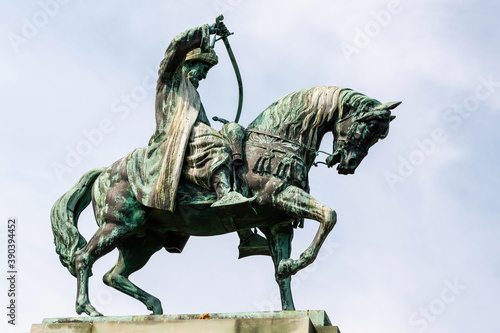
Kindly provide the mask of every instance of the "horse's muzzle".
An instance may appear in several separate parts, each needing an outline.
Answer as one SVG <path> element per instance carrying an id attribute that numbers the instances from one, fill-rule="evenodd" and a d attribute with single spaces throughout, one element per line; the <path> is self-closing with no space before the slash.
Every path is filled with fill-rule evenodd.
<path id="1" fill-rule="evenodd" d="M 350 156 L 353 154 L 349 153 L 347 157 L 340 162 L 337 168 L 339 174 L 347 175 L 350 174 L 354 174 L 356 169 L 359 164 L 355 156 Z"/>

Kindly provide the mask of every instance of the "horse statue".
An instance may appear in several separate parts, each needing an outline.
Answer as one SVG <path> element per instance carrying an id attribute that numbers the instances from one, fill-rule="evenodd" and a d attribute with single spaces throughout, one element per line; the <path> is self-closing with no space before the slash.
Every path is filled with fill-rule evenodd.
<path id="1" fill-rule="evenodd" d="M 353 174 L 372 145 L 387 136 L 390 122 L 394 118 L 390 111 L 402 102 L 382 103 L 350 89 L 337 87 L 314 87 L 290 93 L 269 106 L 247 127 L 244 144 L 245 162 L 234 178 L 247 183 L 247 196 L 252 198 L 249 205 L 251 209 L 222 214 L 209 206 L 216 200 L 215 194 L 181 179 L 174 213 L 144 206 L 134 197 L 127 175 L 125 157 L 106 168 L 100 168 L 89 171 L 66 193 L 56 201 L 50 214 L 56 249 L 62 263 L 77 280 L 76 312 L 96 316 L 101 315 L 90 302 L 88 294 L 88 282 L 94 262 L 115 248 L 119 250 L 118 262 L 103 277 L 104 283 L 142 302 L 155 315 L 163 313 L 160 300 L 134 285 L 129 279 L 129 275 L 143 267 L 154 253 L 163 248 L 172 253 L 180 253 L 190 236 L 214 236 L 251 228 L 258 228 L 266 236 L 274 265 L 283 310 L 295 310 L 290 286 L 291 276 L 314 261 L 325 239 L 337 222 L 336 212 L 318 201 L 309 194 L 308 173 L 315 161 L 321 141 L 325 133 L 334 132 L 333 153 L 329 155 L 325 163 L 330 167 L 336 165 L 339 174 Z M 304 218 L 319 221 L 319 228 L 309 247 L 296 259 L 290 259 L 293 228 L 303 224 Z M 77 228 L 79 215 L 91 201 L 99 228 L 87 243 Z"/>

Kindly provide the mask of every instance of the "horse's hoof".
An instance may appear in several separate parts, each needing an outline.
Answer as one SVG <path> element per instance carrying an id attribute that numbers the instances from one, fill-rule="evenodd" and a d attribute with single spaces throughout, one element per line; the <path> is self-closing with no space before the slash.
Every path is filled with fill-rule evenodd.
<path id="1" fill-rule="evenodd" d="M 163 314 L 163 310 L 161 304 L 161 302 L 157 299 L 156 298 L 148 302 L 147 303 L 147 309 L 151 311 L 152 311 L 151 315 L 161 315 Z"/>
<path id="2" fill-rule="evenodd" d="M 76 307 L 76 311 L 78 315 L 79 315 L 85 312 L 88 315 L 92 317 L 104 316 L 103 315 L 95 309 L 91 304 L 87 304 L 85 305 L 77 305 Z"/>
<path id="3" fill-rule="evenodd" d="M 148 309 L 152 311 L 151 315 L 163 315 L 163 310 L 161 306 L 159 308 L 153 309 Z"/>
<path id="4" fill-rule="evenodd" d="M 159 311 L 157 312 L 153 311 L 150 315 L 163 315 L 163 311 Z"/>
<path id="5" fill-rule="evenodd" d="M 292 267 L 294 262 L 293 259 L 287 258 L 289 259 L 285 259 L 281 260 L 278 266 L 278 270 L 277 275 L 279 280 L 284 279 L 290 277 L 293 273 Z"/>

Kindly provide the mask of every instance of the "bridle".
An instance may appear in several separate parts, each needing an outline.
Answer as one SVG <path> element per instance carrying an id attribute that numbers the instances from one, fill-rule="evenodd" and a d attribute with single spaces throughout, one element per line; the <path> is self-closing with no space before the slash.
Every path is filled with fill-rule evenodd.
<path id="1" fill-rule="evenodd" d="M 350 146 L 355 148 L 360 151 L 361 154 L 366 155 L 372 143 L 365 147 L 361 144 L 361 140 L 355 139 L 354 135 L 357 129 L 360 124 L 356 118 L 348 129 L 345 139 L 341 139 L 339 138 L 334 141 L 334 152 L 333 154 L 320 150 L 314 148 L 304 144 L 297 141 L 286 138 L 265 131 L 250 129 L 246 129 L 246 132 L 259 134 L 283 141 L 294 145 L 310 152 L 317 156 L 321 153 L 333 157 L 339 152 Z M 350 114 L 337 121 L 336 126 L 340 124 L 353 117 L 359 116 L 359 114 Z M 324 162 L 319 161 L 317 162 L 313 162 L 314 167 L 319 165 L 317 164 L 328 164 Z M 375 135 L 373 141 L 377 140 L 379 136 Z M 303 159 L 305 160 L 305 155 Z"/>
<path id="2" fill-rule="evenodd" d="M 344 150 L 348 147 L 352 147 L 358 150 L 364 156 L 366 155 L 369 149 L 369 148 L 381 137 L 375 134 L 373 138 L 368 145 L 362 145 L 362 140 L 355 138 L 355 134 L 362 122 L 359 121 L 359 119 L 354 119 L 350 125 L 345 138 L 337 138 L 334 143 L 334 153 Z M 349 115 L 337 121 L 336 126 L 340 126 L 340 124 L 351 118 L 360 116 L 360 114 L 349 114 Z"/>
<path id="3" fill-rule="evenodd" d="M 359 125 L 356 118 L 350 126 L 344 139 L 338 138 L 334 140 L 335 149 L 334 153 L 341 150 L 350 145 L 356 147 L 354 148 L 360 149 L 361 144 L 358 139 L 353 139 L 355 131 L 356 131 Z M 358 115 L 359 114 L 349 114 L 348 116 L 341 118 L 343 119 L 338 120 L 335 126 L 339 129 L 342 123 Z"/>

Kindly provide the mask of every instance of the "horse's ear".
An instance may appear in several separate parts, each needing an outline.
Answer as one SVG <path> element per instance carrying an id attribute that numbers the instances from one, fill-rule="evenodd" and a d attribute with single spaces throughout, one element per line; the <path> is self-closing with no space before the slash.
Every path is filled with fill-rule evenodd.
<path id="1" fill-rule="evenodd" d="M 391 110 L 397 107 L 398 106 L 403 102 L 400 101 L 398 102 L 389 102 L 382 104 L 377 107 L 377 109 Z"/>

